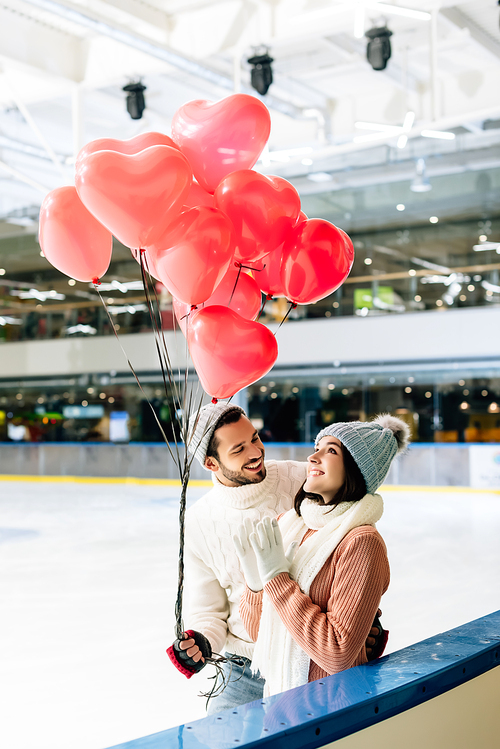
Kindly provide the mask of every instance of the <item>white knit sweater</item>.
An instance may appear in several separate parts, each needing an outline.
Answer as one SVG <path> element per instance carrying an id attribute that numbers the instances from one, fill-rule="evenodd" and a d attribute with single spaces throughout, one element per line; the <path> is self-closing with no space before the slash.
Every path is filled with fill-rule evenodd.
<path id="1" fill-rule="evenodd" d="M 185 619 L 185 628 L 200 631 L 210 640 L 214 652 L 222 653 L 226 651 L 251 658 L 254 646 L 244 627 L 239 615 L 239 602 L 245 586 L 244 578 L 234 548 L 233 537 L 239 525 L 248 517 L 253 521 L 258 521 L 267 516 L 274 517 L 290 509 L 296 493 L 306 479 L 307 464 L 293 461 L 266 461 L 266 477 L 262 482 L 238 487 L 225 487 L 214 478 L 214 487 L 204 496 L 188 509 L 186 516 L 186 581 L 185 585 L 188 613 Z"/>

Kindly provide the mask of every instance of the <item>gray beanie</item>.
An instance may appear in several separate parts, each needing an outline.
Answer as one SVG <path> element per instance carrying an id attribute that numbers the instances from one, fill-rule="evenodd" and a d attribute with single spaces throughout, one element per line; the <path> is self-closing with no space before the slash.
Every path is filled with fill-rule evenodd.
<path id="1" fill-rule="evenodd" d="M 355 421 L 334 423 L 320 431 L 315 440 L 315 447 L 321 438 L 328 436 L 336 437 L 346 448 L 352 456 L 359 468 L 365 480 L 367 493 L 372 494 L 380 487 L 388 473 L 392 461 L 395 455 L 405 450 L 409 442 L 410 430 L 405 422 L 388 414 L 381 414 L 372 421 L 368 422 Z"/>
<path id="2" fill-rule="evenodd" d="M 200 464 L 204 467 L 208 447 L 212 436 L 220 419 L 227 413 L 231 411 L 236 411 L 246 415 L 243 409 L 233 404 L 217 402 L 208 404 L 201 408 L 198 413 L 193 415 L 189 420 L 188 433 L 189 436 L 187 444 L 188 452 L 198 460 Z"/>

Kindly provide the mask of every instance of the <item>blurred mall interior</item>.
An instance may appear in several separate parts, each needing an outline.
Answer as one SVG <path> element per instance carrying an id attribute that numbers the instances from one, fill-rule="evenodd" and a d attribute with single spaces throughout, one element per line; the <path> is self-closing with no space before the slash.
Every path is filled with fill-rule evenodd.
<path id="1" fill-rule="evenodd" d="M 217 100 L 234 91 L 258 94 L 250 85 L 250 54 L 261 46 L 272 55 L 273 84 L 263 99 L 272 114 L 271 138 L 255 169 L 287 178 L 298 189 L 306 216 L 327 219 L 350 233 L 356 253 L 353 269 L 343 286 L 322 301 L 293 309 L 277 334 L 280 356 L 271 373 L 239 395 L 267 442 L 309 442 L 316 429 L 331 420 L 365 418 L 384 410 L 402 415 L 411 424 L 414 442 L 480 443 L 500 441 L 500 126 L 498 9 L 493 1 L 388 4 L 331 2 L 155 2 L 119 10 L 111 1 L 76 11 L 66 3 L 8 0 L 0 11 L 3 26 L 34 42 L 30 50 L 5 38 L 0 53 L 0 440 L 21 442 L 108 441 L 159 442 L 162 437 L 148 400 L 166 432 L 172 433 L 172 404 L 153 354 L 132 362 L 144 388 L 140 391 L 111 329 L 110 316 L 127 355 L 142 339 L 141 351 L 154 348 L 151 323 L 139 267 L 128 249 L 115 240 L 111 265 L 100 288 L 103 304 L 92 285 L 70 280 L 46 262 L 38 242 L 38 211 L 47 190 L 73 181 L 75 155 L 83 144 L 98 137 L 129 138 L 152 129 L 168 133 L 175 109 L 193 98 Z M 159 314 L 170 345 L 183 350 L 168 291 L 152 281 L 149 292 L 157 294 Z M 367 58 L 367 29 L 390 28 L 392 51 L 383 70 Z M 123 85 L 141 79 L 146 107 L 139 120 L 129 116 Z M 275 331 L 289 309 L 285 297 L 265 301 L 261 319 Z M 179 374 L 182 378 L 187 360 L 179 353 Z M 204 23 L 211 33 L 199 36 Z"/>

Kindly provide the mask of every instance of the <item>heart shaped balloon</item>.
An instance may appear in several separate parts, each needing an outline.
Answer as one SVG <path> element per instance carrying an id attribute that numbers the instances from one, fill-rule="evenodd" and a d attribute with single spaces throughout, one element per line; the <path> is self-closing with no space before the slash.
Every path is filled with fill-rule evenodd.
<path id="1" fill-rule="evenodd" d="M 147 251 L 153 259 L 159 277 L 174 297 L 188 305 L 197 305 L 205 301 L 211 296 L 226 273 L 234 254 L 234 233 L 229 219 L 218 209 L 201 206 L 186 210 L 173 222 L 161 240 Z"/>
<path id="2" fill-rule="evenodd" d="M 241 269 L 230 268 L 211 296 L 203 303 L 202 308 L 217 305 L 228 307 L 246 319 L 253 320 L 257 317 L 261 304 L 261 292 L 255 280 Z M 181 302 L 173 297 L 173 309 L 182 332 L 186 335 L 186 328 L 188 315 L 196 314 L 196 310 L 192 310 L 190 306 Z"/>
<path id="3" fill-rule="evenodd" d="M 197 182 L 193 181 L 189 192 L 186 198 L 184 210 L 188 208 L 200 206 L 215 207 L 214 198 L 213 194 L 208 192 L 201 187 Z"/>
<path id="4" fill-rule="evenodd" d="M 45 198 L 40 209 L 39 242 L 46 259 L 56 268 L 70 277 L 83 282 L 93 281 L 101 277 L 109 267 L 112 251 L 112 234 L 86 209 L 73 186 L 64 186 L 51 191 Z"/>
<path id="5" fill-rule="evenodd" d="M 273 366 L 277 358 L 278 351 L 276 339 L 269 329 L 260 323 L 246 320 L 227 307 L 211 306 L 197 312 L 188 328 L 187 338 L 192 359 L 204 390 L 213 397 L 220 399 L 227 398 L 264 376 Z"/>
<path id="6" fill-rule="evenodd" d="M 282 253 L 281 276 L 286 297 L 294 303 L 307 304 L 315 302 L 327 296 L 338 288 L 349 274 L 353 261 L 353 256 L 346 244 L 343 234 L 333 224 L 321 219 L 310 219 L 297 225 L 286 242 Z"/>
<path id="7" fill-rule="evenodd" d="M 141 248 L 151 245 L 164 234 L 167 227 L 180 212 L 192 182 L 192 174 L 188 162 L 178 149 L 162 145 L 153 146 L 134 154 L 124 154 L 113 151 L 99 151 L 88 155 L 80 164 L 75 176 L 76 187 L 80 198 L 89 211 L 125 245 L 130 247 Z"/>
<path id="8" fill-rule="evenodd" d="M 281 278 L 282 247 L 278 248 L 260 260 L 262 268 L 255 271 L 256 278 L 260 289 L 267 296 L 275 297 L 286 296 Z"/>
<path id="9" fill-rule="evenodd" d="M 203 100 L 196 100 L 189 102 L 178 109 L 172 120 L 172 137 L 190 162 L 197 181 L 206 191 L 213 192 L 221 180 L 230 173 L 236 170 L 251 168 L 256 162 L 269 137 L 270 131 L 270 115 L 264 104 L 255 97 L 244 94 L 233 94 L 216 103 Z"/>
<path id="10" fill-rule="evenodd" d="M 159 281 L 158 273 L 156 267 L 155 262 L 151 253 L 144 249 L 131 248 L 131 253 L 133 257 L 140 266 L 141 262 L 141 256 L 142 258 L 142 262 L 145 269 L 152 277 Z"/>
<path id="11" fill-rule="evenodd" d="M 231 174 L 221 181 L 214 194 L 216 206 L 226 213 L 235 227 L 237 248 L 234 257 L 244 263 L 254 262 L 281 246 L 297 221 L 300 211 L 300 198 L 294 187 L 286 180 L 279 177 L 266 176 L 251 170 L 240 170 Z"/>
<path id="12" fill-rule="evenodd" d="M 85 145 L 78 153 L 74 170 L 78 170 L 83 159 L 87 156 L 98 151 L 109 150 L 125 154 L 134 154 L 155 145 L 164 145 L 175 148 L 177 147 L 172 138 L 164 134 L 152 131 L 153 132 L 142 133 L 128 140 L 123 140 L 108 138 L 103 138 L 94 140 Z"/>

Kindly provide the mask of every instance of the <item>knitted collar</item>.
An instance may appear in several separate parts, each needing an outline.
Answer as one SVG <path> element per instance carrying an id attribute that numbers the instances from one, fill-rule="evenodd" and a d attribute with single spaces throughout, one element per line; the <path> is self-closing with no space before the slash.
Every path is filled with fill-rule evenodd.
<path id="1" fill-rule="evenodd" d="M 214 475 L 212 476 L 213 486 L 211 493 L 215 494 L 218 502 L 237 509 L 245 509 L 256 506 L 262 502 L 264 498 L 276 492 L 279 475 L 278 470 L 278 466 L 276 461 L 265 461 L 266 477 L 260 483 L 250 484 L 234 487 L 228 487 L 220 483 Z"/>
<path id="2" fill-rule="evenodd" d="M 342 502 L 333 507 L 320 504 L 312 500 L 305 498 L 301 504 L 300 509 L 301 515 L 306 526 L 310 529 L 319 530 L 352 507 L 353 502 Z"/>

